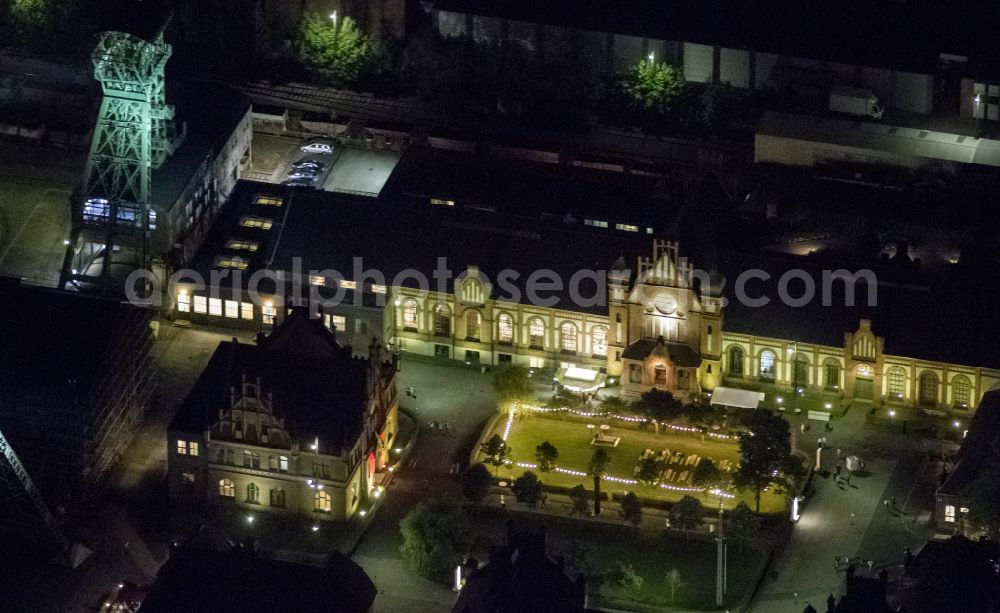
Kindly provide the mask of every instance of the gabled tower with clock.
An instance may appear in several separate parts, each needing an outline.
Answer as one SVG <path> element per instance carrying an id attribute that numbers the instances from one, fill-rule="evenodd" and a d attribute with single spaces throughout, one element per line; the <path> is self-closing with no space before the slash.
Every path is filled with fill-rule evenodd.
<path id="1" fill-rule="evenodd" d="M 722 307 L 721 294 L 724 282 L 717 274 L 697 270 L 681 255 L 677 242 L 655 240 L 652 257 L 639 258 L 635 275 L 620 258 L 609 272 L 609 302 L 610 344 L 608 373 L 621 377 L 623 396 L 635 397 L 652 388 L 668 390 L 683 399 L 713 388 L 718 384 L 721 343 Z"/>

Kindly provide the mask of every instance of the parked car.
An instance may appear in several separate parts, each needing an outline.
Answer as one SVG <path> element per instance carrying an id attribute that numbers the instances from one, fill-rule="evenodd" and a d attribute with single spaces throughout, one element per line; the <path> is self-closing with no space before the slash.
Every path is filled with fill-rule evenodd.
<path id="1" fill-rule="evenodd" d="M 314 181 L 317 177 L 317 173 L 308 169 L 302 169 L 298 170 L 294 170 L 288 174 L 288 178 L 295 180 L 307 180 Z"/>
<path id="2" fill-rule="evenodd" d="M 315 189 L 316 185 L 311 181 L 300 179 L 292 179 L 281 182 L 281 184 L 285 186 L 296 187 L 300 187 L 310 189 Z"/>
<path id="3" fill-rule="evenodd" d="M 327 143 L 310 143 L 300 147 L 301 152 L 309 153 L 329 155 L 333 153 L 333 146 Z"/>
<path id="4" fill-rule="evenodd" d="M 319 171 L 325 170 L 326 166 L 324 163 L 318 161 L 305 159 L 292 163 L 291 166 L 294 169 L 313 168 Z"/>

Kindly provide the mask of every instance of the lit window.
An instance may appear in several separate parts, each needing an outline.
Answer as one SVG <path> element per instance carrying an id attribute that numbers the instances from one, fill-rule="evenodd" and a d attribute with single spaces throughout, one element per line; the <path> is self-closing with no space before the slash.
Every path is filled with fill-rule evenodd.
<path id="1" fill-rule="evenodd" d="M 273 225 L 273 220 L 270 218 L 254 216 L 244 216 L 241 220 L 240 224 L 244 227 L 261 229 L 266 230 L 270 230 Z"/>
<path id="2" fill-rule="evenodd" d="M 639 227 L 635 225 L 628 224 L 616 223 L 614 228 L 617 230 L 631 232 L 639 232 Z"/>
<path id="3" fill-rule="evenodd" d="M 888 377 L 888 390 L 890 397 L 896 398 L 898 399 L 903 397 L 905 386 L 905 373 L 903 369 L 899 367 L 894 367 L 889 370 Z"/>
<path id="4" fill-rule="evenodd" d="M 288 472 L 288 457 L 283 455 L 279 457 L 279 470 L 282 472 Z"/>
<path id="5" fill-rule="evenodd" d="M 451 200 L 435 198 L 430 198 L 430 202 L 431 204 L 447 206 L 454 206 L 456 201 Z"/>
<path id="6" fill-rule="evenodd" d="M 195 295 L 193 301 L 194 299 L 194 312 L 203 314 L 207 312 L 207 298 L 203 296 L 199 296 Z"/>
<path id="7" fill-rule="evenodd" d="M 326 278 L 321 275 L 310 275 L 309 280 L 309 284 L 315 286 L 325 286 L 326 282 Z"/>
<path id="8" fill-rule="evenodd" d="M 588 226 L 603 228 L 608 228 L 608 222 L 604 220 L 585 219 L 584 224 Z"/>
<path id="9" fill-rule="evenodd" d="M 258 195 L 255 200 L 255 204 L 263 206 L 272 206 L 279 207 L 283 205 L 283 198 L 267 195 Z"/>
<path id="10" fill-rule="evenodd" d="M 259 242 L 242 239 L 231 238 L 226 241 L 225 248 L 233 250 L 240 250 L 252 252 L 258 251 L 259 247 Z"/>
<path id="11" fill-rule="evenodd" d="M 351 280 L 343 280 L 339 282 L 339 286 L 345 289 L 354 290 L 356 289 L 356 282 Z"/>
<path id="12" fill-rule="evenodd" d="M 945 521 L 949 523 L 953 523 L 956 521 L 955 514 L 956 509 L 954 505 L 945 505 Z"/>
<path id="13" fill-rule="evenodd" d="M 775 354 L 771 351 L 763 351 L 760 355 L 759 361 L 760 371 L 760 377 L 763 379 L 768 379 L 773 380 L 775 377 Z"/>
<path id="14" fill-rule="evenodd" d="M 599 356 L 607 356 L 607 330 L 601 326 L 593 329 L 592 335 L 593 339 L 593 354 Z"/>
<path id="15" fill-rule="evenodd" d="M 183 440 L 177 440 L 177 454 L 182 455 L 187 455 L 187 442 Z"/>
<path id="16" fill-rule="evenodd" d="M 85 202 L 83 210 L 83 219 L 86 221 L 95 221 L 106 220 L 110 215 L 110 206 L 107 199 L 95 198 L 91 198 Z"/>
<path id="17" fill-rule="evenodd" d="M 194 456 L 199 456 L 199 445 L 197 441 L 192 441 L 188 443 L 188 451 L 189 455 Z"/>
<path id="18" fill-rule="evenodd" d="M 191 308 L 191 295 L 185 292 L 180 292 L 177 297 L 177 310 L 180 312 L 190 312 Z"/>
<path id="19" fill-rule="evenodd" d="M 209 298 L 209 315 L 220 316 L 223 314 L 222 309 L 222 300 L 217 298 Z"/>
<path id="20" fill-rule="evenodd" d="M 440 336 L 446 336 L 450 335 L 451 319 L 450 309 L 445 304 L 439 304 L 435 307 L 434 316 L 434 334 Z"/>
<path id="21" fill-rule="evenodd" d="M 248 302 L 240 302 L 241 311 L 241 315 L 242 319 L 249 320 L 253 320 L 254 314 L 253 304 Z"/>
<path id="22" fill-rule="evenodd" d="M 498 318 L 498 325 L 497 338 L 498 342 L 508 344 L 513 342 L 513 318 L 508 314 L 501 314 Z"/>
<path id="23" fill-rule="evenodd" d="M 330 513 L 332 509 L 332 500 L 330 495 L 325 491 L 318 491 L 314 497 L 314 507 L 317 512 Z"/>
<path id="24" fill-rule="evenodd" d="M 386 286 L 382 285 L 373 284 L 371 287 L 373 293 L 381 294 L 385 294 L 387 290 Z"/>
<path id="25" fill-rule="evenodd" d="M 227 479 L 223 479 L 219 481 L 219 495 L 222 497 L 231 498 L 235 498 L 235 488 L 234 484 L 231 480 Z"/>
<path id="26" fill-rule="evenodd" d="M 157 214 L 155 210 L 149 209 L 149 230 L 156 230 L 157 226 Z"/>
<path id="27" fill-rule="evenodd" d="M 654 233 L 654 229 L 651 227 L 647 227 L 646 229 L 646 233 L 648 234 L 652 234 Z"/>
<path id="28" fill-rule="evenodd" d="M 565 322 L 560 326 L 561 343 L 561 347 L 563 351 L 573 352 L 577 351 L 577 329 L 575 325 L 569 322 Z"/>
<path id="29" fill-rule="evenodd" d="M 415 300 L 409 300 L 404 303 L 402 316 L 404 328 L 413 329 L 418 329 L 418 306 Z"/>
<path id="30" fill-rule="evenodd" d="M 334 330 L 342 332 L 346 331 L 346 316 L 329 314 L 324 314 L 324 323 L 327 328 L 332 331 Z"/>
<path id="31" fill-rule="evenodd" d="M 963 376 L 959 375 L 953 379 L 952 384 L 953 404 L 965 407 L 970 401 L 971 392 L 970 394 L 971 386 L 969 380 Z"/>
<path id="32" fill-rule="evenodd" d="M 544 336 L 545 332 L 544 325 L 541 319 L 535 318 L 530 321 L 529 326 L 529 340 L 530 346 L 539 348 L 544 346 Z"/>
<path id="33" fill-rule="evenodd" d="M 275 319 L 276 313 L 276 309 L 273 304 L 269 302 L 262 305 L 262 323 L 266 325 L 273 325 Z"/>
<path id="34" fill-rule="evenodd" d="M 663 366 L 657 365 L 654 370 L 654 384 L 660 386 L 666 385 L 666 370 Z"/>
<path id="35" fill-rule="evenodd" d="M 218 256 L 217 261 L 217 267 L 224 268 L 242 270 L 246 270 L 248 266 L 248 261 L 238 256 Z"/>
<path id="36" fill-rule="evenodd" d="M 239 302 L 230 300 L 226 300 L 224 304 L 225 308 L 225 316 L 228 318 L 238 318 L 239 314 Z"/>
<path id="37" fill-rule="evenodd" d="M 481 316 L 476 310 L 469 310 L 466 315 L 466 339 L 478 341 L 480 340 L 480 334 Z"/>

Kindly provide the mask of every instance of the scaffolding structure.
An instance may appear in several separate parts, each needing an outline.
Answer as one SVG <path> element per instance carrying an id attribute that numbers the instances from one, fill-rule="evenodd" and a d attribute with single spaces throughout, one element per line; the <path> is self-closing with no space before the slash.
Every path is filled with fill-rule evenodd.
<path id="1" fill-rule="evenodd" d="M 150 326 L 152 319 L 148 310 L 130 307 L 116 321 L 103 359 L 106 367 L 91 389 L 89 396 L 88 418 L 85 425 L 85 477 L 88 482 L 100 483 L 122 456 L 147 411 L 155 384 L 151 353 L 153 340 Z"/>
<path id="2" fill-rule="evenodd" d="M 151 170 L 159 168 L 178 143 L 172 136 L 174 109 L 165 100 L 164 67 L 171 54 L 171 46 L 164 42 L 162 30 L 150 42 L 124 32 L 103 32 L 92 56 L 95 77 L 102 85 L 103 96 L 81 188 L 73 199 L 73 232 L 64 261 L 61 286 L 78 288 L 85 286 L 107 287 L 137 269 L 150 270 L 149 235 L 156 227 L 155 211 L 151 207 Z"/>

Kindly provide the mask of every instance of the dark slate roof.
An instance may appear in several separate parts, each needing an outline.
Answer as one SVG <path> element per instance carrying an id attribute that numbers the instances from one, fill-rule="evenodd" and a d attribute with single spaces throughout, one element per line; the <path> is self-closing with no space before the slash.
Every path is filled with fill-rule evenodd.
<path id="1" fill-rule="evenodd" d="M 959 453 L 959 462 L 939 490 L 940 494 L 959 495 L 966 486 L 978 478 L 983 462 L 989 459 L 995 452 L 995 444 L 1000 444 L 1000 390 L 992 390 L 984 394 L 981 402 L 969 424 L 966 436 L 962 443 Z"/>
<path id="2" fill-rule="evenodd" d="M 955 270 L 939 275 L 877 263 L 867 265 L 809 257 L 777 255 L 750 256 L 728 252 L 719 255 L 720 269 L 726 277 L 724 328 L 726 332 L 742 333 L 842 347 L 845 333 L 857 330 L 861 318 L 871 319 L 874 334 L 885 338 L 884 352 L 893 355 L 972 366 L 1000 368 L 1000 344 L 987 340 L 1000 337 L 1000 318 L 996 317 L 1000 302 L 1000 295 L 990 282 L 976 274 Z M 873 271 L 877 280 L 874 306 L 870 306 L 865 282 L 858 285 L 853 306 L 848 305 L 842 281 L 833 284 L 828 307 L 824 306 L 821 291 L 823 270 Z M 778 280 L 790 270 L 803 270 L 814 280 L 817 292 L 814 299 L 803 306 L 789 306 L 779 299 Z M 747 270 L 759 270 L 771 275 L 767 281 L 749 280 L 745 286 L 748 297 L 769 297 L 767 305 L 757 307 L 746 304 L 737 297 L 737 278 Z M 789 283 L 789 293 L 795 297 L 802 295 L 804 285 L 798 280 Z"/>
<path id="3" fill-rule="evenodd" d="M 679 40 L 867 66 L 905 69 L 929 73 L 935 70 L 940 52 L 992 57 L 997 52 L 994 34 L 1000 19 L 992 7 L 971 0 L 943 3 L 932 0 L 848 0 L 832 3 L 773 0 L 764 3 L 747 0 L 682 0 L 666 4 L 659 0 L 618 0 L 612 3 L 593 0 L 549 0 L 543 3 L 530 0 L 433 0 L 435 8 L 578 28 L 592 31 L 621 33 L 664 40 Z"/>
<path id="4" fill-rule="evenodd" d="M 584 611 L 584 587 L 582 579 L 578 582 L 571 580 L 567 575 L 562 562 L 553 561 L 546 553 L 544 533 L 511 532 L 508 536 L 507 546 L 493 550 L 489 564 L 471 574 L 452 609 L 453 613 L 512 613 L 552 611 L 571 613 Z"/>
<path id="5" fill-rule="evenodd" d="M 292 271 L 295 258 L 301 258 L 301 271 L 333 269 L 349 279 L 354 279 L 354 257 L 360 257 L 364 269 L 381 270 L 389 284 L 401 271 L 418 270 L 434 285 L 433 273 L 442 256 L 455 277 L 473 264 L 493 282 L 493 298 L 510 299 L 510 293 L 497 282 L 499 273 L 509 268 L 520 275 L 509 283 L 520 291 L 521 302 L 527 301 L 525 286 L 528 276 L 536 270 L 549 269 L 564 279 L 564 291 L 539 291 L 540 298 L 555 296 L 557 307 L 606 314 L 606 306 L 575 306 L 566 287 L 573 274 L 585 268 L 603 273 L 622 253 L 633 256 L 651 251 L 653 235 L 589 228 L 584 225 L 462 210 L 441 206 L 396 204 L 384 198 L 375 199 L 329 192 L 288 189 L 269 184 L 240 181 L 194 261 L 194 267 L 205 273 L 224 250 L 225 238 L 235 236 L 262 241 L 262 248 L 250 257 L 250 272 L 268 265 L 275 270 Z M 239 227 L 239 219 L 246 214 L 268 215 L 277 221 L 270 232 Z M 261 193 L 280 194 L 284 199 L 283 207 L 254 206 L 254 196 Z M 595 285 L 585 280 L 579 285 L 583 297 L 594 296 Z M 403 285 L 414 284 L 410 278 Z"/>
<path id="6" fill-rule="evenodd" d="M 159 571 L 155 582 L 139 609 L 144 613 L 174 613 L 182 611 L 270 613 L 313 611 L 336 611 L 340 613 L 367 613 L 373 605 L 376 594 L 375 585 L 360 567 L 338 552 L 331 553 L 323 567 L 305 565 L 261 557 L 251 547 L 239 546 L 218 550 L 188 545 L 175 549 L 166 563 Z"/>
<path id="7" fill-rule="evenodd" d="M 671 362 L 677 366 L 697 368 L 702 361 L 697 351 L 685 344 L 672 342 L 665 342 L 649 339 L 640 339 L 630 344 L 623 352 L 622 358 L 632 360 L 645 360 L 650 354 L 655 353 L 668 357 Z"/>
<path id="8" fill-rule="evenodd" d="M 284 418 L 293 440 L 304 441 L 316 436 L 335 445 L 347 444 L 359 435 L 367 402 L 367 360 L 351 357 L 349 349 L 341 347 L 319 319 L 309 319 L 305 309 L 294 309 L 289 317 L 258 345 L 242 344 L 235 340 L 220 344 L 172 422 L 170 430 L 200 432 L 210 427 L 215 422 L 220 408 L 228 407 L 230 386 L 238 386 L 244 374 L 251 379 L 261 376 L 264 391 L 273 394 L 273 408 L 276 415 Z"/>
<path id="9" fill-rule="evenodd" d="M 564 164 L 544 164 L 485 155 L 475 155 L 430 148 L 408 150 L 394 170 L 383 191 L 401 202 L 410 198 L 417 204 L 426 204 L 430 198 L 454 201 L 456 207 L 474 207 L 492 209 L 505 214 L 562 221 L 567 215 L 580 222 L 587 218 L 607 221 L 612 228 L 617 223 L 664 229 L 674 208 L 661 203 L 654 207 L 651 197 L 656 187 L 656 179 L 623 173 L 596 171 Z"/>

